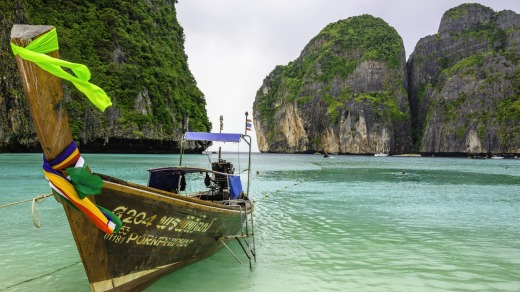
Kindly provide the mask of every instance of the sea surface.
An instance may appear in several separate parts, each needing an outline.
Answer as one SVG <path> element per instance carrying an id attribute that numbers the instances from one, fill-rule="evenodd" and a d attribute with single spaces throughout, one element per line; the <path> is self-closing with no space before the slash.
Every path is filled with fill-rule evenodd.
<path id="1" fill-rule="evenodd" d="M 225 249 L 211 257 L 163 277 L 145 291 L 484 291 L 520 291 L 520 159 L 493 160 L 489 159 L 352 156 L 291 155 L 254 154 L 252 166 L 253 173 L 250 197 L 256 201 L 255 226 L 257 259 L 251 271 L 238 245 L 231 243 L 230 247 L 241 259 L 242 265 Z M 89 285 L 61 205 L 51 197 L 36 205 L 41 218 L 41 228 L 35 228 L 31 214 L 31 202 L 0 208 L 0 291 L 89 291 Z M 41 170 L 41 154 L 0 154 L 0 206 L 50 192 Z M 178 164 L 178 155 L 126 155 L 84 154 L 87 163 L 94 171 L 145 184 L 148 168 Z M 204 155 L 189 155 L 183 160 L 192 166 L 209 166 L 208 157 Z M 233 155 L 230 159 L 241 172 L 247 168 L 246 157 Z"/>

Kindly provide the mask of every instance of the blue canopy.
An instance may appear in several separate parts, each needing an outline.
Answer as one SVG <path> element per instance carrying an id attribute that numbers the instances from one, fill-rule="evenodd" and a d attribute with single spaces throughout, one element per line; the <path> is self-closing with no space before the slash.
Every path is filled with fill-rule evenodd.
<path id="1" fill-rule="evenodd" d="M 186 132 L 185 135 L 185 140 L 206 141 L 231 142 L 240 142 L 241 138 L 241 134 L 229 133 L 218 133 L 198 132 Z"/>

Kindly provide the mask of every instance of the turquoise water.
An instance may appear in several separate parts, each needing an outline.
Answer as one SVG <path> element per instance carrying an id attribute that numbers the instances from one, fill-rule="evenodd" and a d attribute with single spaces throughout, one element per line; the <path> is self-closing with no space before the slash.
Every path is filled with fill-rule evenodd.
<path id="1" fill-rule="evenodd" d="M 226 249 L 211 257 L 162 278 L 146 291 L 520 291 L 520 160 L 482 160 L 443 158 L 336 156 L 326 159 L 319 155 L 292 155 L 254 154 L 251 197 L 257 201 L 255 218 L 257 261 L 251 272 L 243 256 L 241 266 Z M 38 230 L 32 223 L 30 202 L 0 209 L 0 291 L 89 291 L 89 286 L 61 206 L 52 197 L 37 206 L 41 216 L 42 226 Z M 40 169 L 41 154 L 0 154 L 0 206 L 49 192 Z M 84 154 L 85 159 L 93 170 L 140 183 L 147 180 L 146 168 L 178 164 L 178 155 L 104 155 Z M 192 165 L 208 166 L 207 156 L 193 155 L 188 158 Z M 240 256 L 240 248 L 232 244 L 232 249 Z M 246 160 L 241 160 L 241 171 L 247 167 Z"/>

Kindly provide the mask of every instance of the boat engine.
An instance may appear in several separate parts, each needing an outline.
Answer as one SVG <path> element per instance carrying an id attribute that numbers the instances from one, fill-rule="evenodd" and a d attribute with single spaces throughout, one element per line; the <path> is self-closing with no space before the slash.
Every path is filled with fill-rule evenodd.
<path id="1" fill-rule="evenodd" d="M 218 162 L 213 162 L 212 165 L 212 170 L 215 171 L 223 173 L 232 174 L 234 173 L 234 169 L 233 164 L 222 159 L 219 159 Z M 226 175 L 218 174 L 214 173 L 214 181 L 218 186 L 221 193 L 225 190 L 227 191 L 229 186 L 228 184 L 228 180 Z"/>

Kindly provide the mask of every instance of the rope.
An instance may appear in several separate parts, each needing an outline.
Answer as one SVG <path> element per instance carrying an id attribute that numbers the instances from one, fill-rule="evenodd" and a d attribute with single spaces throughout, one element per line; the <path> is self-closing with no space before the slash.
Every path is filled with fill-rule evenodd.
<path id="1" fill-rule="evenodd" d="M 51 272 L 26 280 L 16 284 L 11 285 L 3 289 L 0 289 L 1 290 L 7 290 L 14 287 L 21 285 L 25 283 L 31 282 L 31 281 L 46 277 L 65 269 L 69 268 L 73 266 L 81 263 L 81 261 L 78 261 L 67 266 L 63 267 Z"/>
<path id="2" fill-rule="evenodd" d="M 322 173 L 324 169 L 321 165 L 314 163 L 310 163 L 315 165 L 320 168 L 302 179 L 296 182 L 291 185 L 287 185 L 283 188 L 285 189 L 289 189 L 291 187 L 296 186 L 305 182 L 308 180 L 313 179 L 311 178 L 316 177 Z M 254 203 L 259 202 L 265 200 L 263 199 L 268 199 L 271 194 L 274 193 L 280 192 L 283 190 L 281 189 L 275 189 L 275 191 L 271 193 L 269 192 L 264 193 L 262 197 L 254 201 L 256 202 Z M 257 174 L 258 176 L 258 171 Z"/>
<path id="3" fill-rule="evenodd" d="M 7 204 L 0 206 L 0 208 L 8 207 L 26 202 L 32 201 L 32 220 L 34 225 L 38 228 L 40 228 L 41 224 L 41 218 L 38 210 L 35 203 L 41 203 L 48 197 L 53 195 L 51 194 L 46 194 L 44 195 L 40 195 L 33 198 Z M 35 217 L 35 213 L 37 217 L 38 218 L 37 223 Z"/>
<path id="4" fill-rule="evenodd" d="M 45 198 L 52 195 L 53 194 L 48 194 L 44 195 L 41 195 L 31 199 L 28 199 L 20 201 L 7 204 L 3 205 L 0 206 L 0 208 L 11 206 L 26 202 L 31 201 L 38 198 L 42 197 L 46 197 Z"/>
<path id="5" fill-rule="evenodd" d="M 46 194 L 48 195 L 44 195 L 38 196 L 32 199 L 32 220 L 35 227 L 40 228 L 41 226 L 41 218 L 38 210 L 35 204 L 36 203 L 42 203 L 47 197 L 53 195 L 51 194 Z M 38 222 L 35 221 L 35 212 L 38 218 Z"/>

